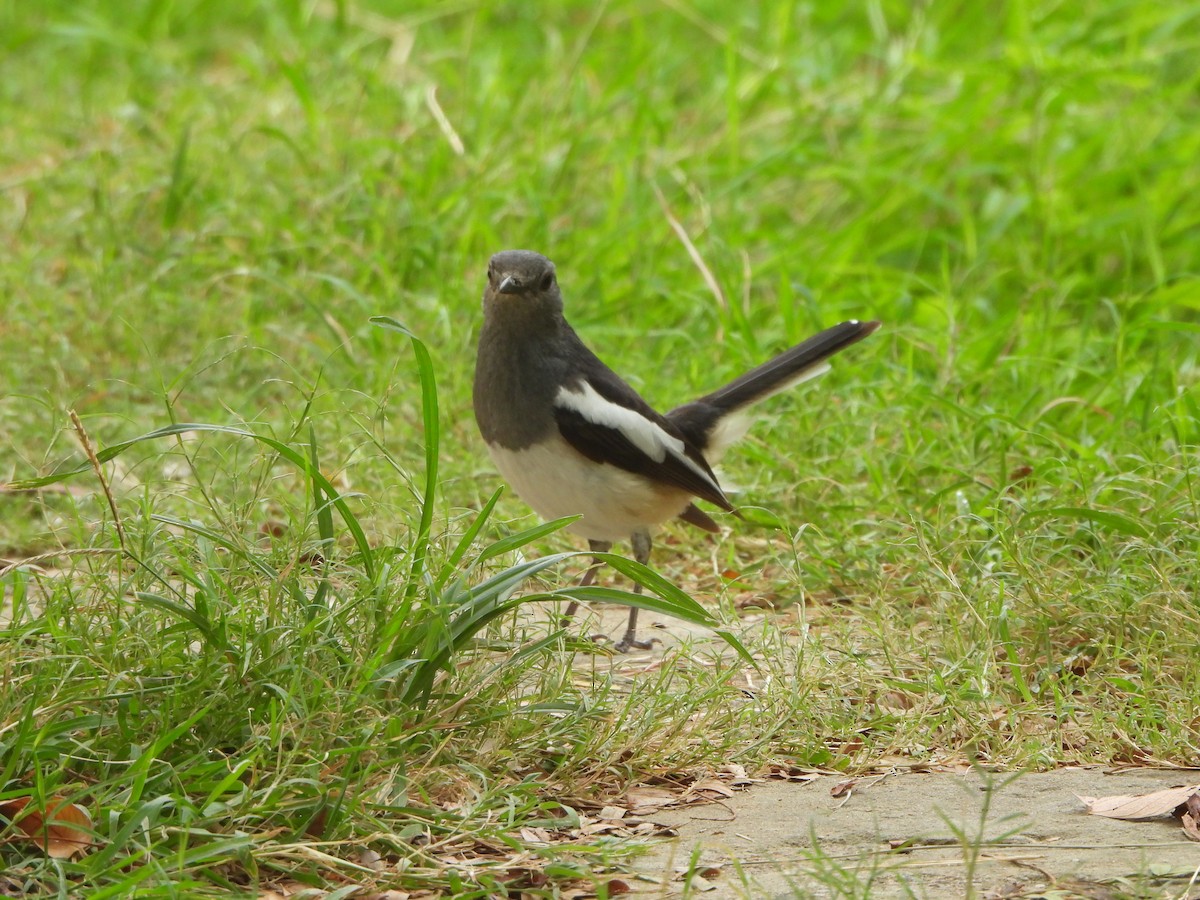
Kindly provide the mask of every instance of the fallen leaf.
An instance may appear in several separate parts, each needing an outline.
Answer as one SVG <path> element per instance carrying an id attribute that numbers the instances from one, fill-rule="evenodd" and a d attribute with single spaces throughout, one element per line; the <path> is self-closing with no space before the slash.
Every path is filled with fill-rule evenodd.
<path id="1" fill-rule="evenodd" d="M 286 524 L 278 520 L 268 519 L 260 524 L 258 530 L 260 534 L 266 537 L 280 538 L 286 534 L 288 529 Z"/>
<path id="2" fill-rule="evenodd" d="M 0 802 L 0 817 L 6 818 L 30 840 L 37 844 L 49 857 L 57 859 L 68 859 L 86 852 L 93 840 L 90 833 L 92 822 L 88 812 L 80 806 L 59 798 L 50 798 L 51 812 L 47 814 L 36 808 L 28 808 L 32 797 L 24 796 Z"/>
<path id="3" fill-rule="evenodd" d="M 913 710 L 915 706 L 915 700 L 911 695 L 895 690 L 890 690 L 884 694 L 878 699 L 877 703 L 880 708 L 884 710 L 907 712 Z"/>
<path id="4" fill-rule="evenodd" d="M 1200 785 L 1181 786 L 1139 795 L 1117 795 L 1099 798 L 1077 797 L 1087 808 L 1088 813 L 1116 819 L 1135 820 L 1152 818 L 1168 814 L 1186 802 L 1200 790 Z"/>
<path id="5" fill-rule="evenodd" d="M 1190 812 L 1185 812 L 1181 817 L 1182 827 L 1185 834 L 1191 840 L 1200 842 L 1200 823 L 1197 818 Z"/>
<path id="6" fill-rule="evenodd" d="M 747 786 L 755 783 L 755 779 L 750 778 L 745 768 L 739 764 L 728 764 L 721 767 L 718 771 L 718 776 L 733 786 Z"/>
<path id="7" fill-rule="evenodd" d="M 271 887 L 261 889 L 258 900 L 286 900 L 311 890 L 310 886 L 297 881 L 289 880 L 281 882 L 273 882 Z"/>
<path id="8" fill-rule="evenodd" d="M 1015 468 L 1008 473 L 1009 489 L 1011 491 L 1019 484 L 1027 479 L 1034 471 L 1031 465 L 1022 465 Z"/>
<path id="9" fill-rule="evenodd" d="M 1175 813 L 1181 817 L 1186 814 L 1190 814 L 1195 819 L 1200 821 L 1200 791 L 1190 796 L 1181 807 L 1176 809 Z"/>
<path id="10" fill-rule="evenodd" d="M 750 612 L 768 610 L 777 610 L 781 608 L 781 602 L 773 596 L 757 591 L 749 591 L 741 593 L 734 602 L 734 607 L 740 611 Z"/>
<path id="11" fill-rule="evenodd" d="M 715 778 L 706 778 L 695 781 L 683 794 L 683 799 L 712 799 L 699 796 L 706 794 L 714 794 L 720 797 L 733 797 L 735 792 L 729 785 Z"/>
<path id="12" fill-rule="evenodd" d="M 602 820 L 618 820 L 626 816 L 629 810 L 623 807 L 613 806 L 605 806 L 598 812 L 597 817 Z"/>
<path id="13" fill-rule="evenodd" d="M 505 873 L 507 885 L 511 888 L 540 888 L 548 884 L 549 878 L 542 869 L 527 865 L 518 865 L 509 868 Z"/>
<path id="14" fill-rule="evenodd" d="M 635 836 L 643 837 L 647 836 L 662 837 L 677 837 L 678 833 L 677 829 L 671 826 L 648 821 L 644 821 L 633 827 L 630 833 Z"/>
<path id="15" fill-rule="evenodd" d="M 626 794 L 626 800 L 629 810 L 635 815 L 672 805 L 677 802 L 679 796 L 676 792 L 660 788 L 636 786 L 629 789 Z"/>
<path id="16" fill-rule="evenodd" d="M 807 783 L 817 780 L 822 776 L 818 772 L 795 766 L 779 764 L 771 764 L 766 773 L 766 777 L 770 779 L 781 780 L 797 783 Z"/>
<path id="17" fill-rule="evenodd" d="M 315 839 L 319 840 L 324 837 L 329 811 L 329 806 L 322 806 L 306 825 L 305 830 L 306 835 Z"/>
<path id="18" fill-rule="evenodd" d="M 864 741 L 860 738 L 855 737 L 843 741 L 838 748 L 839 755 L 848 756 L 856 753 L 863 749 L 864 745 Z"/>
<path id="19" fill-rule="evenodd" d="M 851 778 L 841 781 L 835 784 L 830 790 L 831 797 L 838 798 L 849 795 L 858 783 L 858 779 Z"/>
<path id="20" fill-rule="evenodd" d="M 583 824 L 579 831 L 580 835 L 585 836 L 591 836 L 603 834 L 625 834 L 628 830 L 628 826 L 616 821 L 594 821 Z"/>

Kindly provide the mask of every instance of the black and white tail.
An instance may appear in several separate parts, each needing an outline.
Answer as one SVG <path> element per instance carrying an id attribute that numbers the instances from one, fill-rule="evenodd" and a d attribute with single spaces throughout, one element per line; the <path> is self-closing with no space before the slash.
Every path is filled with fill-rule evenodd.
<path id="1" fill-rule="evenodd" d="M 880 327 L 880 322 L 851 320 L 831 327 L 795 346 L 739 377 L 718 390 L 669 412 L 665 417 L 684 433 L 689 442 L 700 448 L 710 463 L 715 463 L 727 448 L 744 436 L 751 424 L 750 407 L 767 398 L 829 371 L 828 358 L 871 334 Z"/>

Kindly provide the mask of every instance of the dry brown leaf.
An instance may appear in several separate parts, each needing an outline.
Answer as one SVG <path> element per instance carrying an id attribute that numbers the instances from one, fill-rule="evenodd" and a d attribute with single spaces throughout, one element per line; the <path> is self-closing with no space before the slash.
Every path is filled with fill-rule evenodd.
<path id="1" fill-rule="evenodd" d="M 830 790 L 831 797 L 838 798 L 849 795 L 858 783 L 858 779 L 853 778 L 837 782 Z"/>
<path id="2" fill-rule="evenodd" d="M 808 783 L 821 778 L 821 773 L 795 766 L 776 764 L 771 764 L 766 773 L 766 777 L 770 779 L 787 781 L 795 783 Z"/>
<path id="3" fill-rule="evenodd" d="M 698 873 L 693 873 L 686 869 L 684 872 L 677 872 L 674 880 L 684 881 L 689 892 L 709 892 L 718 889 L 718 885 L 711 882 Z"/>
<path id="4" fill-rule="evenodd" d="M 505 882 L 510 889 L 540 888 L 545 886 L 550 879 L 541 868 L 534 866 L 521 864 L 509 867 L 505 873 Z"/>
<path id="5" fill-rule="evenodd" d="M 1135 820 L 1152 818 L 1168 814 L 1187 801 L 1200 790 L 1200 785 L 1181 786 L 1139 795 L 1117 795 L 1099 798 L 1081 797 L 1077 798 L 1087 806 L 1087 813 L 1116 819 Z"/>
<path id="6" fill-rule="evenodd" d="M 50 798 L 51 813 L 44 813 L 36 808 L 29 808 L 30 796 L 9 799 L 0 803 L 0 817 L 7 819 L 28 839 L 35 843 L 49 856 L 56 859 L 68 859 L 86 852 L 93 840 L 90 831 L 93 823 L 86 810 L 61 798 Z"/>
<path id="7" fill-rule="evenodd" d="M 1016 467 L 1008 473 L 1008 480 L 1011 486 L 1028 478 L 1034 471 L 1032 466 L 1025 464 Z"/>
<path id="8" fill-rule="evenodd" d="M 602 808 L 596 816 L 602 820 L 618 820 L 625 817 L 629 810 L 623 807 L 609 805 Z"/>
<path id="9" fill-rule="evenodd" d="M 1181 817 L 1182 827 L 1185 834 L 1191 840 L 1200 842 L 1200 821 L 1190 812 L 1185 812 Z"/>
<path id="10" fill-rule="evenodd" d="M 1200 791 L 1190 796 L 1180 808 L 1176 810 L 1176 814 L 1181 816 L 1185 814 L 1189 814 L 1195 819 L 1200 821 Z"/>
<path id="11" fill-rule="evenodd" d="M 601 834 L 620 834 L 626 831 L 628 826 L 616 821 L 591 821 L 583 824 L 579 830 L 581 835 L 586 836 L 591 836 Z"/>
<path id="12" fill-rule="evenodd" d="M 677 792 L 655 787 L 636 786 L 629 789 L 626 794 L 626 801 L 629 809 L 635 816 L 657 809 L 672 805 L 678 801 L 679 796 Z"/>
<path id="13" fill-rule="evenodd" d="M 298 895 L 305 894 L 313 890 L 311 886 L 294 880 L 272 882 L 272 887 L 261 889 L 258 900 L 287 900 Z M 369 900 L 369 898 L 362 898 L 362 900 Z"/>
<path id="14" fill-rule="evenodd" d="M 664 836 L 675 836 L 675 829 L 651 821 L 628 818 L 617 820 L 587 820 L 582 823 L 578 833 L 584 836 L 592 836 L 601 834 L 625 837 Z"/>
<path id="15" fill-rule="evenodd" d="M 750 778 L 745 768 L 739 764 L 727 764 L 718 769 L 717 775 L 733 786 L 743 786 L 755 783 L 755 779 Z"/>
<path id="16" fill-rule="evenodd" d="M 862 750 L 865 745 L 863 740 L 857 737 L 853 737 L 840 743 L 837 749 L 839 755 L 848 756 L 855 754 Z"/>
<path id="17" fill-rule="evenodd" d="M 634 836 L 643 837 L 649 836 L 660 837 L 674 837 L 678 836 L 678 831 L 674 827 L 649 821 L 643 821 L 634 826 L 629 833 Z"/>
<path id="18" fill-rule="evenodd" d="M 909 712 L 913 711 L 915 706 L 915 701 L 912 696 L 903 692 L 895 690 L 890 690 L 877 699 L 877 704 L 881 709 L 890 711 Z"/>
<path id="19" fill-rule="evenodd" d="M 729 785 L 715 778 L 704 778 L 696 781 L 685 791 L 682 799 L 688 800 L 707 799 L 714 799 L 710 797 L 705 797 L 700 795 L 710 795 L 714 794 L 720 797 L 733 797 L 735 792 Z"/>
<path id="20" fill-rule="evenodd" d="M 261 535 L 272 538 L 278 538 L 282 537 L 286 534 L 288 529 L 286 523 L 273 519 L 269 519 L 260 523 L 258 530 Z"/>

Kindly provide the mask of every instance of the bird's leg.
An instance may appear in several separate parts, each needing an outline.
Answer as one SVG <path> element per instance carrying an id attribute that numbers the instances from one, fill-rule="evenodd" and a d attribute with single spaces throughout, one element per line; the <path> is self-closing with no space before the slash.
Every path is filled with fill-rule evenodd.
<path id="1" fill-rule="evenodd" d="M 595 581 L 599 570 L 603 564 L 599 559 L 594 559 L 585 572 L 579 583 L 580 588 L 592 585 Z M 612 542 L 589 540 L 589 550 L 593 553 L 608 553 L 612 547 Z M 579 600 L 572 600 L 569 604 L 564 616 L 562 624 L 567 626 L 575 614 L 579 605 Z"/>
<path id="2" fill-rule="evenodd" d="M 630 648 L 645 649 L 651 649 L 653 645 L 653 639 L 644 640 L 640 641 L 636 639 L 636 628 L 639 611 L 637 607 L 631 607 L 626 631 L 621 640 L 614 646 L 617 652 L 627 652 Z M 652 543 L 649 534 L 646 530 L 633 533 L 631 541 L 634 559 L 645 566 L 648 562 Z M 641 594 L 643 589 L 641 584 L 635 582 L 634 593 Z"/>

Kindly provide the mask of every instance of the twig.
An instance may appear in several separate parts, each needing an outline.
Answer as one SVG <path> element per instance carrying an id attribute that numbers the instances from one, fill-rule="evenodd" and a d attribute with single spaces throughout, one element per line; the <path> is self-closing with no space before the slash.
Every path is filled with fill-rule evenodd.
<path id="1" fill-rule="evenodd" d="M 699 270 L 705 283 L 716 299 L 722 313 L 728 313 L 728 302 L 720 285 L 704 261 L 696 247 L 681 224 L 671 211 L 664 196 L 658 186 L 654 183 L 653 187 L 656 198 L 670 226 L 682 243 L 687 253 Z M 717 341 L 723 340 L 723 326 L 718 325 Z"/>
<path id="2" fill-rule="evenodd" d="M 115 548 L 66 548 L 14 561 L 0 568 L 0 579 L 10 572 L 25 566 L 35 566 L 43 562 L 66 556 L 89 555 L 104 555 L 124 552 Z"/>
<path id="3" fill-rule="evenodd" d="M 101 486 L 111 511 L 120 546 L 122 551 L 126 551 L 126 541 L 122 521 L 113 495 L 90 438 L 74 408 L 70 408 L 68 412 L 78 439 L 92 466 Z"/>
<path id="4" fill-rule="evenodd" d="M 426 104 L 451 148 L 456 155 L 461 157 L 465 155 L 465 145 L 440 105 L 436 95 L 437 89 L 436 85 L 430 84 L 427 89 L 425 96 Z"/>

